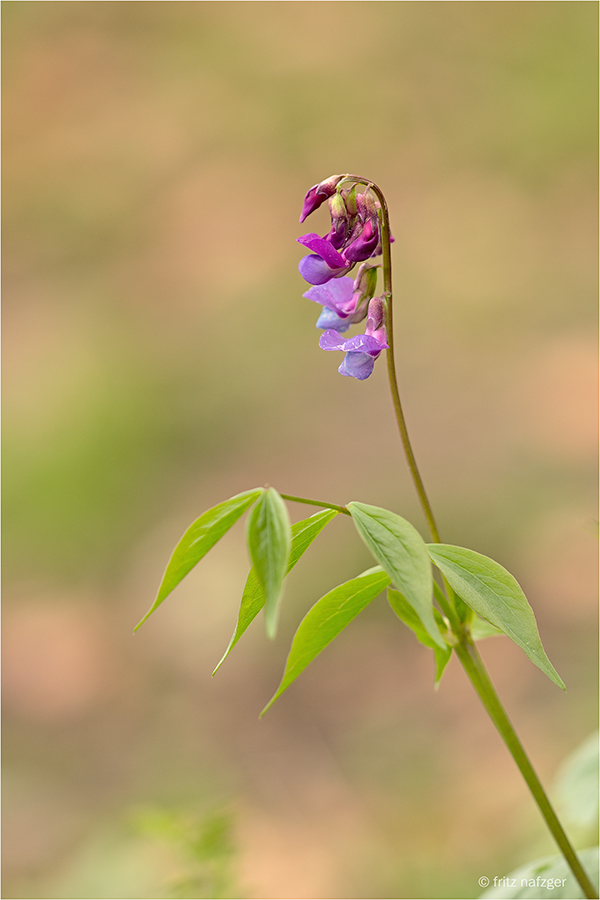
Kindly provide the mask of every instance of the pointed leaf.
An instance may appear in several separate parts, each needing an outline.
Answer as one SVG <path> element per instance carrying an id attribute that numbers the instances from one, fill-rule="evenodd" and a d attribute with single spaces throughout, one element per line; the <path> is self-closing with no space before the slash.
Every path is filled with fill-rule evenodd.
<path id="1" fill-rule="evenodd" d="M 236 629 L 224 654 L 212 673 L 215 674 L 250 624 L 264 606 L 265 596 L 256 574 L 256 570 L 252 567 L 248 576 L 242 597 Z M 290 572 L 303 554 L 332 518 L 338 514 L 336 510 L 322 510 L 304 520 L 297 522 L 291 526 L 292 540 L 291 550 L 286 574 Z"/>
<path id="2" fill-rule="evenodd" d="M 414 609 L 428 634 L 441 649 L 445 649 L 445 643 L 440 634 L 434 619 L 432 598 L 433 582 L 431 567 L 425 544 L 418 532 L 409 522 L 393 512 L 378 507 L 356 502 L 346 504 L 360 536 L 373 555 L 390 577 L 393 583 Z"/>
<path id="3" fill-rule="evenodd" d="M 265 596 L 265 620 L 267 635 L 271 638 L 275 638 L 282 589 L 291 548 L 291 528 L 287 509 L 284 502 L 276 490 L 271 487 L 264 491 L 248 518 L 247 529 L 247 538 L 250 555 L 259 582 Z"/>
<path id="4" fill-rule="evenodd" d="M 320 652 L 374 599 L 390 584 L 390 577 L 378 566 L 364 572 L 359 576 L 335 588 L 319 600 L 309 611 L 300 624 L 293 640 L 282 680 L 274 696 L 260 713 L 262 717 L 276 700 Z"/>
<path id="5" fill-rule="evenodd" d="M 206 554 L 263 492 L 264 488 L 257 488 L 237 495 L 204 512 L 186 531 L 174 550 L 163 577 L 156 599 L 150 609 L 133 630 L 136 631 L 189 572 Z"/>
<path id="6" fill-rule="evenodd" d="M 522 648 L 530 660 L 536 665 L 556 684 L 564 690 L 565 686 L 546 655 L 540 639 L 534 614 L 521 588 L 515 578 L 500 564 L 475 551 L 451 545 L 429 543 L 427 547 L 430 557 L 462 600 L 479 615 L 495 626 Z"/>
<path id="7" fill-rule="evenodd" d="M 437 687 L 445 668 L 450 659 L 452 652 L 452 647 L 447 645 L 443 651 L 432 639 L 425 630 L 414 610 L 403 595 L 395 589 L 388 588 L 388 600 L 391 607 L 400 620 L 412 630 L 419 641 L 427 647 L 433 649 L 436 669 L 435 678 L 435 684 Z M 446 629 L 445 622 L 438 611 L 434 610 L 435 619 L 441 631 Z"/>

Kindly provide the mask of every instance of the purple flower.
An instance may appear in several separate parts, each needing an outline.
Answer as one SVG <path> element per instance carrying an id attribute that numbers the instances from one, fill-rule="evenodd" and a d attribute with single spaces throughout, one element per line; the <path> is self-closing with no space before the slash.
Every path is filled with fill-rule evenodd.
<path id="1" fill-rule="evenodd" d="M 321 285 L 346 272 L 352 267 L 352 263 L 348 262 L 335 248 L 330 241 L 314 233 L 309 233 L 296 240 L 314 253 L 303 258 L 299 264 L 299 270 L 303 278 L 311 284 L 316 285 Z"/>
<path id="2" fill-rule="evenodd" d="M 380 230 L 377 218 L 368 220 L 363 226 L 358 219 L 350 230 L 344 219 L 338 218 L 332 229 L 324 238 L 314 233 L 307 233 L 296 240 L 313 252 L 300 261 L 299 270 L 303 278 L 309 283 L 315 285 L 325 284 L 333 278 L 339 277 L 350 270 L 356 262 L 362 261 L 374 256 L 376 251 L 380 253 Z"/>
<path id="3" fill-rule="evenodd" d="M 354 295 L 354 280 L 349 277 L 343 277 L 311 288 L 302 295 L 308 299 L 320 304 L 324 307 L 317 322 L 317 328 L 332 329 L 338 332 L 345 332 L 353 322 L 353 315 L 356 311 L 356 299 Z"/>
<path id="4" fill-rule="evenodd" d="M 359 380 L 364 380 L 370 376 L 373 370 L 375 361 L 383 350 L 388 348 L 384 318 L 385 308 L 382 298 L 373 298 L 369 303 L 367 323 L 364 334 L 357 335 L 347 340 L 342 339 L 336 330 L 326 330 L 320 338 L 320 347 L 325 350 L 340 350 L 346 353 L 343 361 L 338 370 L 343 375 L 353 377 Z"/>
<path id="5" fill-rule="evenodd" d="M 348 277 L 341 277 L 311 288 L 303 294 L 304 297 L 322 305 L 324 308 L 317 321 L 317 327 L 323 329 L 332 329 L 341 333 L 347 330 L 351 325 L 363 320 L 366 316 L 368 302 L 375 291 L 377 279 L 377 268 L 363 263 L 359 269 L 354 281 Z"/>

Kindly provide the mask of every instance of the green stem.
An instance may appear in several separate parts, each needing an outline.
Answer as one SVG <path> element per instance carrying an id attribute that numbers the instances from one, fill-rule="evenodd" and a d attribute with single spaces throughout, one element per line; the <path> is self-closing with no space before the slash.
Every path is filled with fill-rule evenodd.
<path id="1" fill-rule="evenodd" d="M 465 671 L 476 690 L 484 706 L 516 763 L 538 806 L 553 837 L 587 898 L 598 898 L 598 894 L 582 866 L 567 836 L 521 743 L 497 695 L 479 652 L 473 643 L 463 640 L 454 649 Z"/>
<path id="2" fill-rule="evenodd" d="M 514 759 L 542 814 L 551 833 L 577 880 L 586 898 L 597 900 L 598 895 L 584 870 L 555 813 L 493 686 L 480 655 L 469 636 L 461 625 L 457 627 L 456 602 L 453 591 L 446 582 L 448 600 L 441 604 L 452 624 L 453 630 L 459 639 L 454 649 L 466 673 L 482 701 L 486 710 Z M 382 252 L 383 259 L 384 291 L 387 301 L 387 318 L 386 322 L 388 373 L 395 414 L 407 462 L 433 541 L 440 544 L 440 536 L 411 445 L 398 390 L 394 352 L 391 253 L 389 214 L 385 197 L 377 185 L 361 177 L 347 175 L 344 180 L 352 180 L 367 186 L 378 196 L 381 206 Z"/>
<path id="3" fill-rule="evenodd" d="M 348 509 L 345 507 L 326 502 L 318 501 L 306 498 L 289 495 L 283 493 L 279 495 L 285 500 L 306 504 L 328 509 L 332 509 L 349 516 L 351 515 Z"/>
<path id="4" fill-rule="evenodd" d="M 432 539 L 436 543 L 441 543 L 436 523 L 415 458 L 410 441 L 400 398 L 395 367 L 393 321 L 391 248 L 388 206 L 382 191 L 376 184 L 349 174 L 346 179 L 361 182 L 370 187 L 377 196 L 381 204 L 382 218 L 381 222 L 384 290 L 387 300 L 386 334 L 388 346 L 387 355 L 388 372 L 393 404 L 403 447 L 412 478 L 416 488 Z"/>

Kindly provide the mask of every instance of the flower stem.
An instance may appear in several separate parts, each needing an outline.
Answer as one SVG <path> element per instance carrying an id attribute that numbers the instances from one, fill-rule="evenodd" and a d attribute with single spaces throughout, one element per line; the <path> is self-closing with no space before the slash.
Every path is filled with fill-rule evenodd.
<path id="1" fill-rule="evenodd" d="M 384 291 L 386 298 L 386 332 L 388 348 L 387 355 L 388 374 L 395 414 L 406 458 L 428 526 L 432 539 L 436 543 L 440 542 L 438 529 L 415 458 L 410 441 L 400 398 L 395 367 L 393 324 L 392 283 L 391 248 L 388 207 L 383 192 L 375 183 L 348 174 L 345 179 L 359 181 L 371 188 L 380 202 L 382 215 L 381 221 Z"/>
<path id="2" fill-rule="evenodd" d="M 598 898 L 598 894 L 582 866 L 567 836 L 521 743 L 498 697 L 476 646 L 470 641 L 463 640 L 454 648 L 458 657 L 489 715 L 513 757 L 540 810 L 553 837 L 581 887 L 586 898 Z"/>
<path id="3" fill-rule="evenodd" d="M 598 894 L 584 870 L 558 819 L 493 686 L 482 659 L 469 634 L 469 629 L 456 625 L 455 596 L 447 584 L 449 610 L 445 612 L 454 614 L 451 618 L 453 630 L 459 639 L 454 649 L 467 675 L 483 703 L 486 710 L 516 763 L 538 806 L 553 837 L 576 878 L 586 898 L 597 900 Z M 395 366 L 394 351 L 391 254 L 389 214 L 385 198 L 379 186 L 363 178 L 347 174 L 344 180 L 352 180 L 366 185 L 376 194 L 381 205 L 381 219 L 384 291 L 387 301 L 387 319 L 386 324 L 388 373 L 395 414 L 407 462 L 433 541 L 440 544 L 439 531 L 417 465 L 410 441 L 400 399 Z"/>
<path id="4" fill-rule="evenodd" d="M 296 502 L 316 506 L 321 508 L 332 509 L 349 516 L 351 515 L 348 509 L 345 507 L 325 502 L 285 494 L 281 493 L 280 495 L 282 499 L 292 502 Z"/>

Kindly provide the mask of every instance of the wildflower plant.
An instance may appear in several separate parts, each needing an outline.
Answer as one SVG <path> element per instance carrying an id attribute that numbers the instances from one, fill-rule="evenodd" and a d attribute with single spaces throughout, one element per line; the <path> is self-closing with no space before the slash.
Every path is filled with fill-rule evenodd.
<path id="1" fill-rule="evenodd" d="M 261 717 L 312 661 L 361 611 L 384 592 L 394 613 L 433 654 L 437 686 L 450 659 L 455 654 L 516 763 L 556 843 L 585 897 L 599 896 L 573 848 L 506 713 L 487 672 L 477 642 L 492 635 L 506 634 L 560 690 L 566 687 L 545 653 L 532 609 L 516 579 L 501 564 L 472 549 L 443 543 L 411 446 L 398 388 L 394 356 L 391 237 L 387 204 L 381 189 L 371 180 L 348 174 L 333 176 L 311 187 L 304 198 L 300 223 L 327 202 L 332 226 L 325 236 L 310 232 L 296 239 L 308 252 L 299 263 L 299 272 L 310 286 L 302 296 L 322 306 L 316 325 L 322 332 L 319 343 L 323 350 L 344 352 L 338 372 L 361 381 L 369 377 L 378 358 L 385 354 L 394 411 L 406 460 L 427 522 L 430 540 L 426 542 L 414 526 L 396 512 L 354 500 L 343 505 L 280 493 L 269 485 L 245 491 L 204 512 L 186 531 L 171 556 L 154 603 L 134 630 L 138 629 L 188 573 L 241 516 L 248 511 L 246 535 L 252 565 L 242 595 L 236 628 L 214 674 L 262 609 L 268 638 L 275 639 L 284 579 L 329 522 L 338 515 L 348 516 L 373 557 L 374 566 L 326 593 L 304 616 L 293 639 L 281 683 L 261 713 Z M 285 501 L 317 507 L 315 514 L 291 526 Z M 344 337 L 350 327 L 365 322 L 364 331 L 352 337 Z M 382 273 L 381 294 L 376 285 Z"/>

